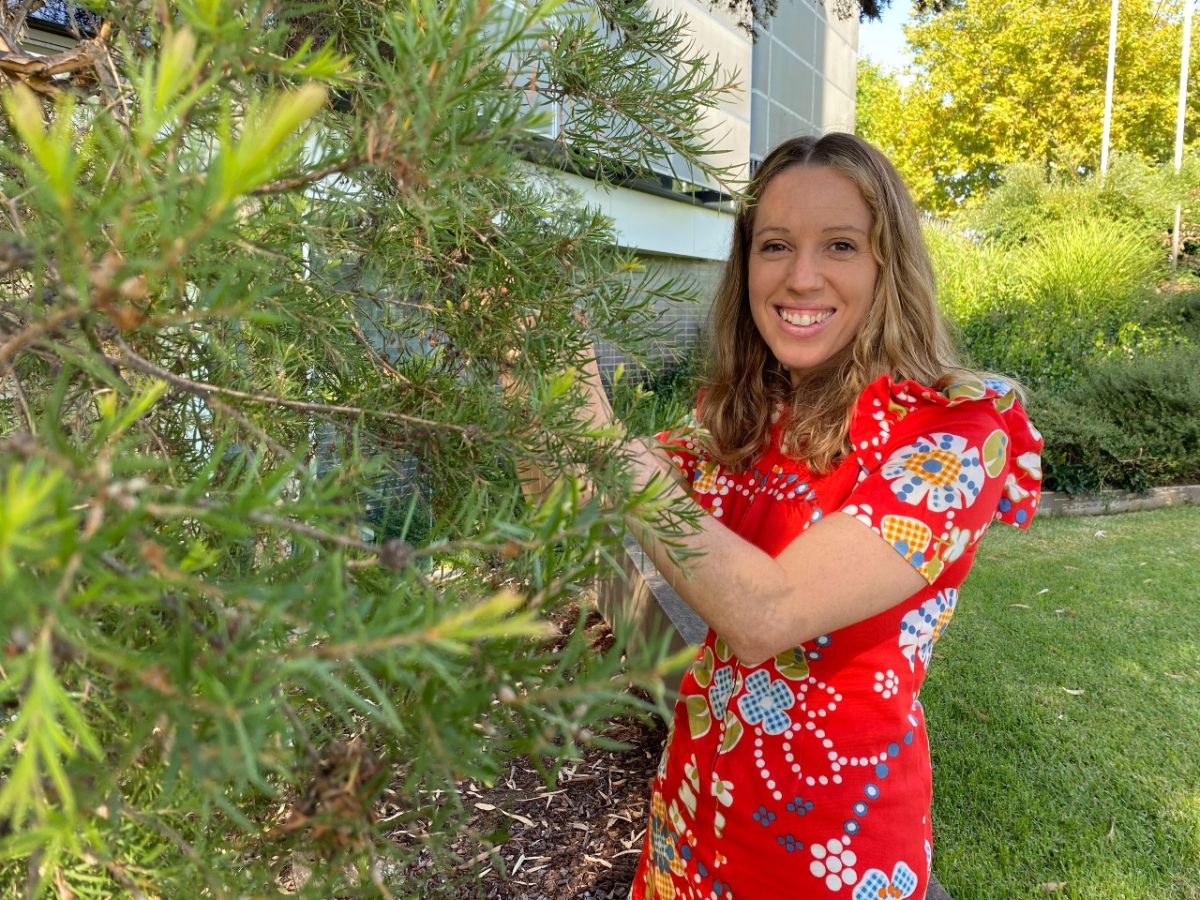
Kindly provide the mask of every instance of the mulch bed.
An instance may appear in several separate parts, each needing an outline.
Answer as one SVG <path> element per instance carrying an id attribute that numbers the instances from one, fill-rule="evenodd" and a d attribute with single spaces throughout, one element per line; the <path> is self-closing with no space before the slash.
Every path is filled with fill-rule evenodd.
<path id="1" fill-rule="evenodd" d="M 615 751 L 591 747 L 580 760 L 562 768 L 552 788 L 528 760 L 515 760 L 508 773 L 490 787 L 468 783 L 458 785 L 461 798 L 475 812 L 453 850 L 466 861 L 451 885 L 437 878 L 436 895 L 475 900 L 627 900 L 643 841 L 648 815 L 650 788 L 666 738 L 666 725 L 656 718 L 645 722 L 620 717 L 609 722 L 603 736 L 628 745 L 629 750 Z M 612 647 L 612 633 L 598 612 L 592 610 L 583 622 L 595 650 L 602 651 Z M 573 604 L 557 618 L 564 644 L 578 621 L 578 606 Z M 476 836 L 504 832 L 508 838 L 492 849 L 482 849 Z"/>
<path id="2" fill-rule="evenodd" d="M 664 725 L 621 721 L 613 723 L 605 734 L 632 746 L 623 752 L 589 749 L 582 760 L 561 770 L 556 786 L 548 789 L 537 770 L 517 763 L 493 788 L 463 787 L 463 799 L 477 810 L 470 829 L 477 833 L 505 829 L 510 837 L 497 849 L 508 875 L 501 875 L 493 860 L 481 853 L 473 879 L 459 889 L 462 897 L 508 900 L 626 900 L 641 849 L 648 812 L 649 789 L 666 736 Z"/>

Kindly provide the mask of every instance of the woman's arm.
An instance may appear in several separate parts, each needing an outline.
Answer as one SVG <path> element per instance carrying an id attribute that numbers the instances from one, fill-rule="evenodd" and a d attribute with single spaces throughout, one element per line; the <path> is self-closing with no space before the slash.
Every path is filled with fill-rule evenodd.
<path id="1" fill-rule="evenodd" d="M 688 551 L 698 554 L 681 567 L 672 561 L 667 551 L 640 522 L 630 522 L 633 532 L 660 570 L 688 604 L 715 630 L 743 663 L 751 666 L 811 639 L 881 612 L 917 592 L 927 582 L 904 558 L 867 526 L 849 515 L 829 515 L 810 527 L 774 558 L 706 514 L 696 533 L 682 540 Z M 673 468 L 664 451 L 649 441 L 636 441 L 639 485 L 644 485 L 657 475 L 671 475 Z M 671 477 L 671 491 L 679 502 L 695 502 Z"/>

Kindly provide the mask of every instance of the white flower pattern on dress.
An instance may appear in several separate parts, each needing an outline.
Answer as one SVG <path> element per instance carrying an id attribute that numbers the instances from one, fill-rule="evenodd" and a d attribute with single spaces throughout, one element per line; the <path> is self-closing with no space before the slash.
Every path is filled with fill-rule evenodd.
<path id="1" fill-rule="evenodd" d="M 855 867 L 858 855 L 848 847 L 851 841 L 847 838 L 827 840 L 824 844 L 814 843 L 810 848 L 813 859 L 809 866 L 810 873 L 816 877 L 823 879 L 827 888 L 831 891 L 839 891 L 844 887 L 852 886 L 859 879 Z"/>
<path id="2" fill-rule="evenodd" d="M 899 683 L 899 679 L 894 670 L 889 668 L 886 672 L 878 671 L 875 674 L 874 691 L 881 694 L 883 699 L 887 700 L 898 693 Z"/>
<path id="3" fill-rule="evenodd" d="M 969 508 L 979 495 L 987 477 L 978 448 L 969 446 L 966 438 L 947 433 L 934 433 L 894 452 L 881 469 L 882 477 L 895 482 L 892 490 L 898 499 L 912 505 L 926 504 L 934 512 Z"/>
<path id="4" fill-rule="evenodd" d="M 919 657 L 927 670 L 934 643 L 945 629 L 951 618 L 957 601 L 958 591 L 953 588 L 947 588 L 924 602 L 920 607 L 905 614 L 901 622 L 899 641 L 900 650 L 909 661 L 911 667 L 915 668 L 915 660 Z"/>
<path id="5" fill-rule="evenodd" d="M 972 533 L 969 529 L 955 527 L 950 530 L 948 543 L 942 554 L 943 561 L 948 564 L 958 559 L 971 543 Z"/>

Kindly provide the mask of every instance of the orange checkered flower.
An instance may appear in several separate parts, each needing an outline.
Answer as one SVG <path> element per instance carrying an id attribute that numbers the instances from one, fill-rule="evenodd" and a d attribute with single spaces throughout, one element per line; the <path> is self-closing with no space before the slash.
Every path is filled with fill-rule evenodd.
<path id="1" fill-rule="evenodd" d="M 894 482 L 892 488 L 896 497 L 905 503 L 916 505 L 923 503 L 936 512 L 952 509 L 964 509 L 971 506 L 980 493 L 988 474 L 984 467 L 980 450 L 970 445 L 964 437 L 946 433 L 934 433 L 894 452 L 880 470 L 883 477 Z"/>

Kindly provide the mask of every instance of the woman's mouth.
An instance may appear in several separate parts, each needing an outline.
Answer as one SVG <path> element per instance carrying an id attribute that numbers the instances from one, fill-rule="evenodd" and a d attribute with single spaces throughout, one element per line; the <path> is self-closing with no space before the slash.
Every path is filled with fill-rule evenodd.
<path id="1" fill-rule="evenodd" d="M 834 309 L 808 310 L 799 310 L 777 307 L 778 315 L 783 322 L 795 329 L 810 332 L 830 319 L 834 314 Z"/>

